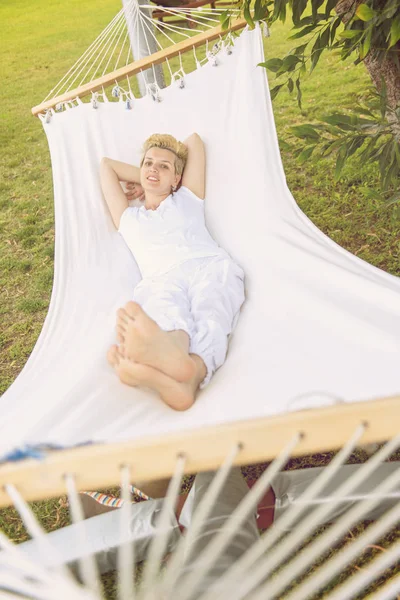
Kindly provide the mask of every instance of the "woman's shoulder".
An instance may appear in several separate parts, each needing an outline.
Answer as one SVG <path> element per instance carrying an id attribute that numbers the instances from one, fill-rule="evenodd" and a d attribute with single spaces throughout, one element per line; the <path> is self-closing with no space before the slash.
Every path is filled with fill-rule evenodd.
<path id="1" fill-rule="evenodd" d="M 185 195 L 190 196 L 194 198 L 199 202 L 204 203 L 204 199 L 199 198 L 194 192 L 187 187 L 182 185 L 175 193 L 179 193 L 179 195 Z"/>
<path id="2" fill-rule="evenodd" d="M 119 232 L 123 226 L 133 218 L 135 217 L 139 209 L 137 206 L 128 206 L 123 212 L 120 218 L 120 221 L 118 230 Z"/>

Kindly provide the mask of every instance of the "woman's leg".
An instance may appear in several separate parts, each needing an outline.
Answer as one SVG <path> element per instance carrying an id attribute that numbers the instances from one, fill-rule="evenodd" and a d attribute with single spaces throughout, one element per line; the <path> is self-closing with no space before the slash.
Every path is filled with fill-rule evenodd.
<path id="1" fill-rule="evenodd" d="M 117 312 L 117 330 L 118 340 L 123 346 L 125 355 L 135 362 L 155 368 L 178 381 L 188 381 L 195 373 L 195 365 L 188 353 L 190 336 L 193 332 L 194 322 L 190 312 L 190 303 L 187 296 L 187 278 L 190 273 L 189 267 L 179 267 L 159 277 L 141 279 L 134 291 L 133 302 L 128 303 Z"/>
<path id="2" fill-rule="evenodd" d="M 123 340 L 122 344 L 124 354 L 133 361 L 145 365 L 158 369 L 178 381 L 187 381 L 193 376 L 195 369 L 193 362 L 180 343 L 171 337 L 168 332 L 161 328 L 137 302 L 128 302 L 124 307 L 118 310 L 118 326 Z"/>
<path id="3" fill-rule="evenodd" d="M 198 265 L 203 266 L 203 259 L 196 259 L 181 266 L 173 273 L 169 273 L 162 277 L 149 280 L 142 280 L 135 289 L 135 301 L 128 304 L 118 312 L 117 332 L 121 345 L 120 350 L 115 346 L 110 349 L 108 356 L 110 364 L 115 367 L 122 382 L 132 386 L 141 386 L 153 388 L 169 406 L 179 410 L 185 410 L 193 404 L 200 384 L 206 378 L 207 368 L 202 356 L 198 353 L 189 353 L 190 345 L 190 334 L 194 334 L 195 324 L 191 311 L 191 302 L 188 297 L 188 282 L 192 279 Z M 182 366 L 187 370 L 183 373 Z"/>
<path id="4" fill-rule="evenodd" d="M 191 312 L 196 324 L 195 332 L 191 338 L 189 351 L 192 358 L 198 357 L 206 367 L 206 376 L 200 385 L 200 389 L 206 387 L 214 373 L 225 361 L 228 348 L 229 337 L 236 325 L 239 317 L 241 307 L 245 299 L 244 272 L 234 261 L 227 259 L 204 259 L 204 266 L 195 273 L 189 289 L 189 297 L 191 304 Z"/>
<path id="5" fill-rule="evenodd" d="M 207 372 L 207 368 L 202 358 L 198 355 L 189 353 L 190 343 L 190 339 L 189 335 L 185 332 L 181 330 L 167 332 L 170 337 L 183 348 L 185 352 L 189 354 L 196 366 L 196 370 L 191 380 L 190 380 L 194 395 L 195 395 L 198 390 L 199 386 L 205 377 Z"/>

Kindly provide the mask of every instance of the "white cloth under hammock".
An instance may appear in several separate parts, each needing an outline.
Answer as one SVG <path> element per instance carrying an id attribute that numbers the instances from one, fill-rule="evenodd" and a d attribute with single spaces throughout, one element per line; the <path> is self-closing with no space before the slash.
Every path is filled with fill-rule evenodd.
<path id="1" fill-rule="evenodd" d="M 265 59 L 259 29 L 244 31 L 236 41 L 232 55 L 220 53 L 218 67 L 208 63 L 185 77 L 185 88 L 174 85 L 161 91 L 162 102 L 154 102 L 150 96 L 135 101 L 129 111 L 123 102 L 100 102 L 97 109 L 83 103 L 44 122 L 53 164 L 56 226 L 55 278 L 49 311 L 39 339 L 23 371 L 1 399 L 0 456 L 25 444 L 53 443 L 66 446 L 91 441 L 117 441 L 276 414 L 331 403 L 334 398 L 351 403 L 399 393 L 400 307 L 400 279 L 383 272 L 344 250 L 315 227 L 298 207 L 287 187 L 279 151 L 265 70 L 256 65 Z M 98 169 L 103 155 L 138 165 L 142 142 L 153 132 L 169 132 L 181 140 L 196 130 L 204 138 L 207 154 L 206 222 L 212 236 L 246 272 L 246 300 L 224 364 L 188 412 L 177 413 L 162 403 L 154 392 L 131 388 L 120 383 L 106 359 L 106 350 L 114 341 L 115 311 L 132 297 L 132 289 L 141 278 L 134 259 L 115 229 L 101 193 Z"/>

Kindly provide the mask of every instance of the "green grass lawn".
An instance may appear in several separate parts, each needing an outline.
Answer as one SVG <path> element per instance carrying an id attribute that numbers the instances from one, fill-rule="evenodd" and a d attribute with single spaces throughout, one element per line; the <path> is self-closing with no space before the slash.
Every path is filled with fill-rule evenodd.
<path id="1" fill-rule="evenodd" d="M 0 394 L 7 389 L 21 370 L 30 354 L 40 332 L 48 308 L 53 280 L 54 224 L 51 167 L 47 143 L 40 121 L 29 114 L 31 107 L 38 104 L 102 30 L 121 7 L 119 0 L 71 0 L 67 3 L 60 0 L 15 0 L 0 4 L 0 18 L 2 28 L 0 109 L 2 126 L 0 133 L 0 291 L 1 295 L 0 368 Z M 363 197 L 359 190 L 360 186 L 378 188 L 378 172 L 368 164 L 361 170 L 350 163 L 345 168 L 342 181 L 334 183 L 334 161 L 328 160 L 315 165 L 308 163 L 299 165 L 283 144 L 290 136 L 290 128 L 341 108 L 350 108 L 365 92 L 370 80 L 362 65 L 355 68 L 350 60 L 343 64 L 334 53 L 323 55 L 312 76 L 305 79 L 303 86 L 303 111 L 299 111 L 295 97 L 284 91 L 274 101 L 276 125 L 289 187 L 302 210 L 319 228 L 347 250 L 394 275 L 400 275 L 398 225 L 388 210 L 377 210 L 377 205 Z M 34 503 L 34 510 L 48 530 L 65 525 L 68 519 L 64 499 Z M 266 58 L 283 56 L 293 45 L 287 39 L 292 25 L 277 23 L 273 26 L 271 37 L 265 40 Z M 21 541 L 28 536 L 13 510 L 0 511 L 0 527 L 13 539 Z M 311 457 L 308 464 L 322 464 Z M 269 74 L 271 88 L 275 76 Z"/>

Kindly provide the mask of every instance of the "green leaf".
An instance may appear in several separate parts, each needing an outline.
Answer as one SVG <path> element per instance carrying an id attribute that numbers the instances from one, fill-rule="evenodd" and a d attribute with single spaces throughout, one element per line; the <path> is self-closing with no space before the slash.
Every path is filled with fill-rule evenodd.
<path id="1" fill-rule="evenodd" d="M 274 100 L 278 93 L 281 87 L 283 87 L 284 84 L 280 84 L 271 89 L 270 92 L 271 100 Z"/>
<path id="2" fill-rule="evenodd" d="M 321 35 L 321 41 L 320 45 L 322 49 L 323 49 L 329 45 L 330 31 L 330 25 L 328 25 Z"/>
<path id="3" fill-rule="evenodd" d="M 273 72 L 277 72 L 281 67 L 283 63 L 283 60 L 278 58 L 273 58 L 268 60 L 265 62 L 261 63 L 260 62 L 258 66 L 262 66 Z"/>
<path id="4" fill-rule="evenodd" d="M 308 26 L 303 28 L 302 30 L 295 34 L 291 36 L 289 36 L 289 39 L 297 39 L 302 37 L 306 35 L 315 29 L 316 26 L 314 25 L 310 25 Z"/>
<path id="5" fill-rule="evenodd" d="M 330 16 L 330 14 L 333 9 L 336 5 L 338 1 L 339 0 L 328 0 L 325 9 L 325 19 L 328 19 Z"/>
<path id="6" fill-rule="evenodd" d="M 393 21 L 391 25 L 390 32 L 390 38 L 389 47 L 393 46 L 399 41 L 400 37 L 400 15 L 398 15 Z"/>
<path id="7" fill-rule="evenodd" d="M 274 0 L 274 6 L 273 10 L 272 21 L 274 21 L 278 19 L 280 15 L 280 13 L 282 2 L 284 0 Z"/>
<path id="8" fill-rule="evenodd" d="M 347 115 L 339 114 L 334 114 L 326 116 L 321 119 L 322 121 L 335 126 L 345 131 L 350 131 L 354 129 L 354 120 L 351 116 Z"/>
<path id="9" fill-rule="evenodd" d="M 293 52 L 296 56 L 304 54 L 304 51 L 308 44 L 307 43 L 302 45 L 301 45 L 295 48 Z"/>
<path id="10" fill-rule="evenodd" d="M 307 139 L 311 139 L 318 140 L 320 139 L 320 134 L 316 131 L 312 125 L 308 124 L 303 124 L 303 125 L 291 127 L 291 130 L 296 137 Z"/>
<path id="11" fill-rule="evenodd" d="M 340 37 L 347 39 L 351 39 L 361 34 L 361 31 L 359 30 L 351 29 L 347 29 L 340 33 Z"/>
<path id="12" fill-rule="evenodd" d="M 290 71 L 294 71 L 295 67 L 301 60 L 298 56 L 292 54 L 287 56 L 283 59 L 283 61 L 282 65 L 280 69 L 280 70 L 285 72 Z"/>
<path id="13" fill-rule="evenodd" d="M 372 19 L 376 16 L 376 12 L 366 4 L 360 4 L 357 8 L 355 13 L 358 18 L 363 21 L 368 21 Z"/>
<path id="14" fill-rule="evenodd" d="M 384 8 L 382 5 L 383 12 L 382 10 L 382 15 L 387 19 L 391 19 L 397 12 L 399 7 L 398 0 L 386 0 L 384 4 Z"/>
<path id="15" fill-rule="evenodd" d="M 292 150 L 292 146 L 289 143 L 282 139 L 280 139 L 279 142 L 279 146 L 281 150 Z"/>
<path id="16" fill-rule="evenodd" d="M 301 111 L 302 107 L 301 101 L 302 99 L 302 94 L 301 90 L 300 77 L 296 80 L 297 96 L 297 102 L 300 109 Z"/>
<path id="17" fill-rule="evenodd" d="M 349 157 L 355 153 L 362 145 L 366 139 L 362 136 L 356 136 L 350 143 L 348 147 L 347 156 L 348 157 Z"/>
<path id="18" fill-rule="evenodd" d="M 249 6 L 250 2 L 249 0 L 246 0 L 244 6 L 243 11 L 243 15 L 251 30 L 255 28 L 255 25 L 253 19 L 252 19 Z"/>
<path id="19" fill-rule="evenodd" d="M 368 116 L 374 117 L 374 115 L 371 111 L 360 106 L 354 106 L 352 110 L 357 113 Z M 373 123 L 371 120 L 371 124 Z"/>
<path id="20" fill-rule="evenodd" d="M 343 145 L 340 149 L 337 156 L 335 172 L 335 181 L 338 181 L 339 178 L 345 162 L 347 153 L 347 146 Z"/>
<path id="21" fill-rule="evenodd" d="M 227 28 L 228 30 L 230 18 L 229 11 L 227 10 L 222 13 L 221 14 L 219 18 L 221 25 L 223 31 L 224 29 L 224 32 Z"/>
<path id="22" fill-rule="evenodd" d="M 372 159 L 371 159 L 374 147 L 378 138 L 374 137 L 370 138 L 364 146 L 362 150 L 359 155 L 359 159 L 361 164 L 367 162 L 372 162 Z"/>
<path id="23" fill-rule="evenodd" d="M 331 155 L 333 151 L 337 150 L 341 147 L 343 143 L 343 139 L 339 138 L 333 142 L 326 145 L 323 151 L 321 156 L 325 158 Z"/>
<path id="24" fill-rule="evenodd" d="M 396 159 L 392 159 L 388 166 L 386 160 L 384 164 L 380 164 L 382 179 L 382 190 L 387 191 L 390 186 L 390 184 L 395 182 L 399 177 L 399 170 L 396 163 Z M 386 169 L 386 174 L 385 172 Z"/>
<path id="25" fill-rule="evenodd" d="M 389 184 L 389 180 L 387 176 L 387 172 L 389 159 L 389 156 L 391 152 L 391 140 L 381 146 L 382 151 L 379 157 L 378 161 L 381 177 L 381 183 L 382 189 L 386 190 Z"/>
<path id="26" fill-rule="evenodd" d="M 364 60 L 364 59 L 367 55 L 370 49 L 372 36 L 372 28 L 370 27 L 367 32 L 365 37 L 360 47 L 360 52 L 359 54 L 360 60 Z"/>
<path id="27" fill-rule="evenodd" d="M 312 16 L 308 16 L 300 19 L 300 21 L 296 24 L 296 28 L 299 28 L 308 25 L 315 24 L 312 18 Z"/>
<path id="28" fill-rule="evenodd" d="M 307 6 L 308 0 L 297 0 L 297 1 L 293 3 L 292 12 L 292 18 L 294 25 L 298 25 L 300 21 L 301 16 Z"/>
<path id="29" fill-rule="evenodd" d="M 338 27 L 341 23 L 341 18 L 339 17 L 337 18 L 336 18 L 331 27 L 330 38 L 330 43 L 332 44 L 335 37 L 336 31 Z"/>
<path id="30" fill-rule="evenodd" d="M 321 42 L 321 37 L 319 34 L 314 45 L 311 52 L 311 62 L 310 73 L 312 72 L 318 62 L 320 56 L 324 48 L 322 47 Z"/>
<path id="31" fill-rule="evenodd" d="M 303 163 L 308 159 L 309 159 L 313 152 L 316 146 L 314 145 L 304 148 L 303 150 L 299 155 L 297 158 L 297 159 L 301 165 Z"/>
<path id="32" fill-rule="evenodd" d="M 267 2 L 263 3 L 263 0 L 257 0 L 255 1 L 253 18 L 254 21 L 260 21 L 266 19 L 269 15 L 269 11 L 268 7 Z"/>
<path id="33" fill-rule="evenodd" d="M 274 21 L 278 19 L 282 21 L 283 22 L 285 22 L 286 16 L 286 0 L 274 0 L 274 5 L 273 16 L 272 20 Z"/>
<path id="34" fill-rule="evenodd" d="M 293 93 L 292 92 L 294 88 L 293 78 L 289 78 L 287 82 L 287 85 L 289 93 Z"/>
<path id="35" fill-rule="evenodd" d="M 324 2 L 324 0 L 311 0 L 312 12 L 312 17 L 314 22 L 318 21 L 317 20 L 318 10 L 320 7 Z"/>

